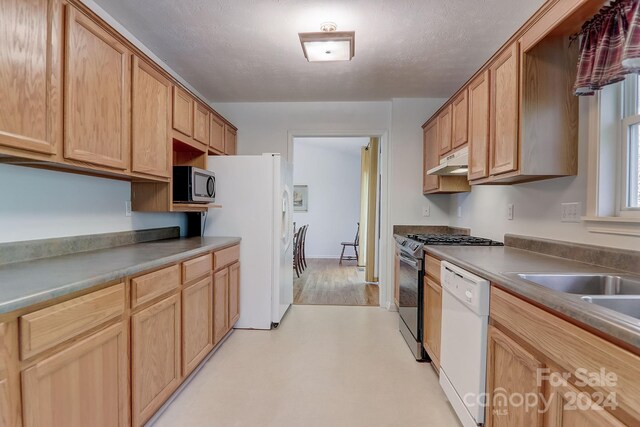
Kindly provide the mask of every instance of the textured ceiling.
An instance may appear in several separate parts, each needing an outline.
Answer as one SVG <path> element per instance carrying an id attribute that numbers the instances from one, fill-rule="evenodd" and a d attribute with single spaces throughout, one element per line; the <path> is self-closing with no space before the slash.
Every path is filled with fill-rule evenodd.
<path id="1" fill-rule="evenodd" d="M 95 0 L 100 6 L 212 102 L 269 101 L 363 101 L 410 97 L 447 97 L 469 78 L 543 2 L 542 0 L 211 0 Z M 336 21 L 339 31 L 356 31 L 355 56 L 352 62 L 308 63 L 303 56 L 297 33 L 318 31 L 323 21 Z"/>

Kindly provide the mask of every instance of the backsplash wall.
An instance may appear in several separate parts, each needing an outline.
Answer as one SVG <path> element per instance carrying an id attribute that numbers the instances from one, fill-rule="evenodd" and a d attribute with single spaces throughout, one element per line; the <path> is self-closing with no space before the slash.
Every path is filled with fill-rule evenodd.
<path id="1" fill-rule="evenodd" d="M 141 213 L 133 212 L 130 217 L 125 216 L 125 202 L 130 200 L 130 182 L 47 170 L 1 164 L 0 169 L 0 242 L 8 242 L 132 230 L 172 226 L 180 226 L 184 233 L 186 222 L 186 215 L 179 213 Z"/>
<path id="2" fill-rule="evenodd" d="M 471 234 L 503 241 L 505 233 L 515 234 L 625 249 L 640 250 L 640 237 L 595 233 L 589 231 L 584 223 L 564 223 L 560 221 L 561 203 L 580 202 L 582 210 L 581 215 L 586 213 L 587 187 L 588 136 L 587 121 L 587 100 L 580 99 L 579 155 L 579 172 L 577 176 L 559 178 L 536 182 L 506 186 L 473 186 L 471 192 L 451 196 L 449 209 L 450 225 L 471 228 Z M 514 220 L 507 220 L 507 204 L 514 204 Z M 458 217 L 458 206 L 462 207 L 462 218 Z"/>

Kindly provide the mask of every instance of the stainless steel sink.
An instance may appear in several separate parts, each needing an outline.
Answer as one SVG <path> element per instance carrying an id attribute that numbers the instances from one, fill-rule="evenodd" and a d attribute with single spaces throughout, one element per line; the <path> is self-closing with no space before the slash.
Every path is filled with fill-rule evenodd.
<path id="1" fill-rule="evenodd" d="M 556 291 L 572 294 L 589 295 L 640 295 L 640 279 L 632 276 L 620 275 L 598 274 L 572 273 L 518 273 L 517 276 L 523 279 Z"/>
<path id="2" fill-rule="evenodd" d="M 583 296 L 582 300 L 593 304 L 598 305 L 617 312 L 639 319 L 640 319 L 640 296 Z"/>

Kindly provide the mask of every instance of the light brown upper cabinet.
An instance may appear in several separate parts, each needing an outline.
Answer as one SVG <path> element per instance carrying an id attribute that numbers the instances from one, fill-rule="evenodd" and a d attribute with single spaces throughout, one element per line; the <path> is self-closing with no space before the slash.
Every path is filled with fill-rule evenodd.
<path id="1" fill-rule="evenodd" d="M 519 103 L 518 92 L 518 64 L 519 60 L 518 51 L 518 44 L 514 43 L 511 47 L 498 56 L 489 68 L 491 81 L 490 112 L 490 143 L 489 158 L 490 174 L 495 175 L 517 170 L 518 166 L 519 131 L 518 126 L 518 107 Z"/>
<path id="2" fill-rule="evenodd" d="M 440 143 L 439 135 L 440 129 L 440 122 L 439 117 L 433 119 L 423 126 L 423 194 L 452 193 L 469 191 L 470 187 L 466 176 L 444 176 L 428 175 L 427 171 L 438 165 L 440 157 L 439 153 Z"/>
<path id="3" fill-rule="evenodd" d="M 193 118 L 194 122 L 193 131 L 193 138 L 197 141 L 202 143 L 209 146 L 209 134 L 210 130 L 209 128 L 210 124 L 209 119 L 209 111 L 206 106 L 203 105 L 198 102 L 194 102 L 194 107 Z"/>
<path id="4" fill-rule="evenodd" d="M 237 144 L 236 140 L 237 136 L 237 131 L 229 125 L 225 125 L 225 153 L 228 155 L 235 155 L 237 152 Z"/>
<path id="5" fill-rule="evenodd" d="M 171 82 L 145 61 L 134 56 L 133 63 L 132 100 L 132 171 L 166 178 L 170 177 L 171 161 L 171 138 L 170 134 L 171 112 Z"/>
<path id="6" fill-rule="evenodd" d="M 485 71 L 474 79 L 469 85 L 468 89 L 469 115 L 469 169 L 468 176 L 469 180 L 484 178 L 488 176 L 489 126 L 489 71 Z"/>
<path id="7" fill-rule="evenodd" d="M 443 156 L 450 152 L 452 148 L 452 105 L 447 105 L 441 112 L 438 116 L 438 128 L 439 150 L 439 155 Z"/>
<path id="8" fill-rule="evenodd" d="M 130 112 L 131 54 L 126 46 L 104 29 L 72 6 L 66 5 L 65 91 L 64 121 L 65 125 L 64 150 L 64 157 L 73 160 L 121 170 L 128 170 L 130 161 Z"/>
<path id="9" fill-rule="evenodd" d="M 225 149 L 225 125 L 224 121 L 215 114 L 211 113 L 210 116 L 210 136 L 209 145 L 210 149 L 219 154 L 223 154 Z"/>
<path id="10" fill-rule="evenodd" d="M 452 144 L 454 149 L 464 146 L 468 141 L 468 105 L 467 90 L 465 89 L 456 97 L 452 103 Z"/>
<path id="11" fill-rule="evenodd" d="M 30 152 L 54 155 L 62 137 L 62 95 L 62 8 L 60 0 L 2 0 L 0 22 L 1 33 L 0 44 L 0 145 Z"/>
<path id="12" fill-rule="evenodd" d="M 438 120 L 433 120 L 424 128 L 423 135 L 423 193 L 427 193 L 438 190 L 440 177 L 426 174 L 428 170 L 438 165 L 439 161 L 439 151 L 438 128 Z"/>
<path id="13" fill-rule="evenodd" d="M 193 98 L 185 91 L 174 85 L 173 90 L 173 129 L 187 136 L 192 136 L 194 103 Z"/>

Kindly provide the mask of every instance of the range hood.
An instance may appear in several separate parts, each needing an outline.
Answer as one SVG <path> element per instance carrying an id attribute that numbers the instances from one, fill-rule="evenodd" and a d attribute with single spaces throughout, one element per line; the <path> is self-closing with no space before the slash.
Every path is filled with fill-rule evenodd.
<path id="1" fill-rule="evenodd" d="M 468 171 L 468 147 L 465 147 L 457 151 L 440 160 L 440 164 L 437 166 L 427 171 L 427 175 L 454 176 L 459 176 L 466 175 Z"/>

